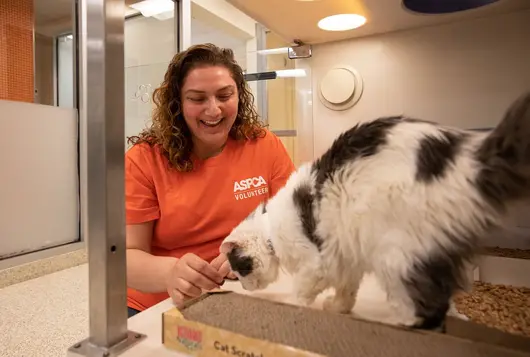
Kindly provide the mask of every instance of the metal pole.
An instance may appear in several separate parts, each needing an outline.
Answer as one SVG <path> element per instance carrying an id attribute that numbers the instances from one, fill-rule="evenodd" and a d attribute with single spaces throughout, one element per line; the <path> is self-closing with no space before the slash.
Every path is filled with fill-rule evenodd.
<path id="1" fill-rule="evenodd" d="M 78 0 L 79 9 L 80 77 L 80 103 L 81 139 L 82 181 L 84 185 L 83 226 L 88 252 L 89 280 L 89 337 L 69 348 L 69 354 L 96 357 L 116 356 L 145 337 L 127 330 L 125 226 L 124 163 L 124 29 L 125 5 L 124 0 Z"/>
<path id="2" fill-rule="evenodd" d="M 267 84 L 263 81 L 258 81 L 256 86 L 257 88 L 256 100 L 257 102 L 258 113 L 264 124 L 268 124 L 268 103 Z M 259 23 L 256 23 L 256 47 L 257 51 L 261 50 L 266 49 L 266 30 L 264 26 Z M 263 72 L 267 71 L 267 57 L 256 52 L 257 60 L 257 72 Z"/>
<path id="3" fill-rule="evenodd" d="M 177 53 L 185 50 L 191 46 L 191 0 L 175 0 L 175 10 L 174 19 L 176 37 L 175 53 Z"/>

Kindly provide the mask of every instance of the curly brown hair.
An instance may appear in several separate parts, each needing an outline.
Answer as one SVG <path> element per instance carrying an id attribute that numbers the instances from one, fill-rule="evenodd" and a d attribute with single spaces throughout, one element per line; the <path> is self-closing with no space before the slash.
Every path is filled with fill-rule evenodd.
<path id="1" fill-rule="evenodd" d="M 181 89 L 185 79 L 191 70 L 199 67 L 210 66 L 223 66 L 229 70 L 237 86 L 239 102 L 237 115 L 234 123 L 229 133 L 230 137 L 236 140 L 250 140 L 262 137 L 265 133 L 263 124 L 260 120 L 254 105 L 254 97 L 244 78 L 243 71 L 234 58 L 234 54 L 231 49 L 221 48 L 213 44 L 207 43 L 192 46 L 182 52 L 176 54 L 170 63 L 160 87 L 156 88 L 153 94 L 153 101 L 156 106 L 153 113 L 151 125 L 136 136 L 128 137 L 128 143 L 133 145 L 141 143 L 159 146 L 164 156 L 168 159 L 170 166 L 181 172 L 190 172 L 193 168 L 191 157 L 193 144 L 191 138 L 191 133 L 182 115 L 181 108 Z"/>

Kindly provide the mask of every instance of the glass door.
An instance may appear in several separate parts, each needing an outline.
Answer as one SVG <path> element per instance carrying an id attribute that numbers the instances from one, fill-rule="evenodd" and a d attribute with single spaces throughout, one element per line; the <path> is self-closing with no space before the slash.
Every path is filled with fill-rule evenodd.
<path id="1" fill-rule="evenodd" d="M 77 20 L 75 4 L 71 1 L 40 0 L 0 1 L 0 100 L 0 129 L 5 135 L 0 144 L 0 160 L 6 168 L 2 172 L 2 185 L 0 189 L 0 269 L 58 253 L 57 249 L 64 251 L 69 244 L 72 249 L 80 249 L 80 200 L 78 140 L 79 124 L 79 112 L 76 97 L 76 70 L 77 52 L 75 48 L 77 36 L 74 30 Z"/>
<path id="2" fill-rule="evenodd" d="M 169 63 L 176 52 L 175 43 L 176 35 L 174 2 L 168 0 L 171 4 L 166 8 L 162 7 L 155 11 L 149 8 L 137 7 L 144 12 L 131 8 L 130 14 L 126 19 L 124 24 L 125 80 L 125 147 L 128 148 L 127 137 L 137 135 L 149 124 L 153 106 L 152 97 L 154 89 L 162 82 Z"/>
<path id="3" fill-rule="evenodd" d="M 257 71 L 246 75 L 247 81 L 255 83 L 255 88 L 259 113 L 263 120 L 267 124 L 269 129 L 281 139 L 296 166 L 304 162 L 312 159 L 312 132 L 308 128 L 312 128 L 311 91 L 311 75 L 310 68 L 305 59 L 293 59 L 289 57 L 291 45 L 274 33 L 257 24 L 257 49 L 254 55 L 257 59 Z"/>

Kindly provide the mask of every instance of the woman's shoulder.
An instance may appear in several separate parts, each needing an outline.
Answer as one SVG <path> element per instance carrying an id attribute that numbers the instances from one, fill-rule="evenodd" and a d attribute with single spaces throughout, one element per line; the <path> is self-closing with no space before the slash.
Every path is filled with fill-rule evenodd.
<path id="1" fill-rule="evenodd" d="M 160 146 L 156 144 L 150 144 L 146 142 L 142 142 L 140 143 L 136 143 L 132 145 L 127 149 L 126 154 L 126 159 L 137 162 L 153 162 L 165 159 L 164 158 Z"/>
<path id="2" fill-rule="evenodd" d="M 262 148 L 266 150 L 276 147 L 281 141 L 272 131 L 266 128 L 262 128 L 262 134 L 258 136 L 254 139 L 245 140 L 244 146 L 254 146 L 258 148 Z"/>
<path id="3" fill-rule="evenodd" d="M 259 157 L 261 161 L 269 162 L 268 158 L 275 162 L 279 158 L 285 158 L 285 160 L 290 160 L 289 156 L 283 143 L 275 133 L 269 129 L 263 128 L 263 134 L 254 139 L 242 140 L 231 146 L 234 152 L 237 152 L 237 157 L 244 159 L 254 160 L 254 158 Z"/>

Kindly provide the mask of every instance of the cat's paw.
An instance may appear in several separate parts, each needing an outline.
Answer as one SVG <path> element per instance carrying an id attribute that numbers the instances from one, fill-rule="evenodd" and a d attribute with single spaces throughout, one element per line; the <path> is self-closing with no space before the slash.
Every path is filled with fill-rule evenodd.
<path id="1" fill-rule="evenodd" d="M 334 313 L 343 314 L 347 314 L 351 313 L 352 308 L 350 304 L 346 304 L 332 295 L 333 296 L 330 296 L 326 297 L 323 303 L 323 310 Z"/>
<path id="2" fill-rule="evenodd" d="M 315 298 L 302 295 L 297 295 L 296 298 L 296 304 L 303 307 L 308 307 L 312 305 L 314 303 L 315 299 Z"/>
<path id="3" fill-rule="evenodd" d="M 392 320 L 395 325 L 400 326 L 406 328 L 413 328 L 422 324 L 424 320 L 416 315 L 414 309 L 398 304 L 391 303 L 394 307 L 394 314 Z"/>
<path id="4" fill-rule="evenodd" d="M 399 315 L 395 321 L 394 320 L 395 325 L 400 326 L 406 328 L 416 328 L 414 327 L 419 326 L 423 323 L 423 319 L 413 316 L 406 316 L 402 314 L 399 314 Z"/>
<path id="5" fill-rule="evenodd" d="M 468 321 L 469 319 L 466 315 L 462 314 L 459 312 L 453 299 L 451 299 L 449 308 L 446 315 L 449 316 L 455 317 L 465 321 Z"/>
<path id="6" fill-rule="evenodd" d="M 455 317 L 462 320 L 467 321 L 471 320 L 465 315 L 458 312 L 455 307 L 455 309 L 450 309 L 447 314 L 449 316 Z"/>

